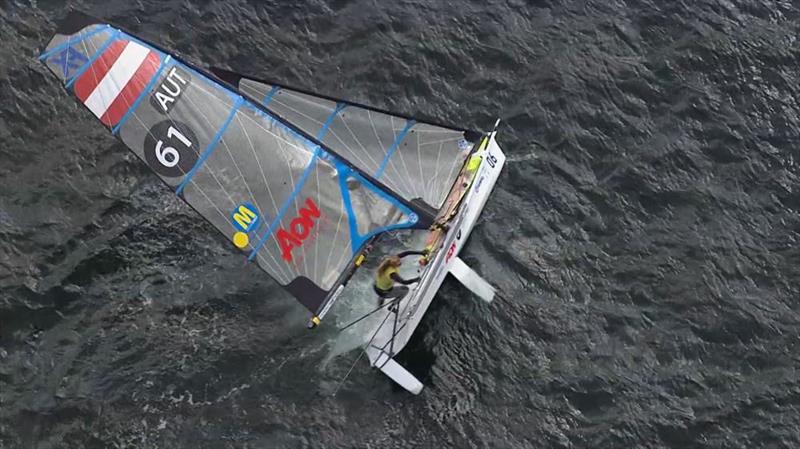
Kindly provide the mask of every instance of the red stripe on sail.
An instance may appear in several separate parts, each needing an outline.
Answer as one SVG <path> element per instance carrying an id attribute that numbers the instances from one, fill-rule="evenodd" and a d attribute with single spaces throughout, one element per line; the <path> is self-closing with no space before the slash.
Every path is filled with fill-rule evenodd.
<path id="1" fill-rule="evenodd" d="M 129 42 L 125 40 L 117 40 L 110 45 L 91 65 L 80 77 L 76 82 L 74 86 L 75 95 L 84 103 L 114 64 Z"/>
<path id="2" fill-rule="evenodd" d="M 106 112 L 100 120 L 108 126 L 115 126 L 130 108 L 145 88 L 157 71 L 160 64 L 160 58 L 155 52 L 150 51 L 129 82 L 124 87 L 109 107 Z"/>

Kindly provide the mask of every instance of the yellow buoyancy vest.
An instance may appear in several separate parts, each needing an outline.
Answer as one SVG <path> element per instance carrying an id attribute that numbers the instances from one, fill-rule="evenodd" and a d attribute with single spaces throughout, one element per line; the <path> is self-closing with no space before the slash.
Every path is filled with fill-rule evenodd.
<path id="1" fill-rule="evenodd" d="M 380 290 L 387 291 L 392 289 L 394 285 L 394 280 L 391 279 L 391 275 L 398 272 L 398 268 L 391 266 L 386 269 L 378 272 L 375 282 L 375 287 Z"/>
<path id="2" fill-rule="evenodd" d="M 479 154 L 475 153 L 469 159 L 467 164 L 466 171 L 471 174 L 475 172 L 479 167 L 481 163 L 482 159 L 482 158 Z"/>

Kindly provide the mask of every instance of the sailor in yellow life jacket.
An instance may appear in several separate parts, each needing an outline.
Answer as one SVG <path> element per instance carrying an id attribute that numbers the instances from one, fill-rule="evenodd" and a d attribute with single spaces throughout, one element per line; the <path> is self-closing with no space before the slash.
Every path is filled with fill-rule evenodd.
<path id="1" fill-rule="evenodd" d="M 402 258 L 411 255 L 426 255 L 428 251 L 412 251 L 404 251 L 395 256 L 391 256 L 384 258 L 377 270 L 375 281 L 373 286 L 376 293 L 379 297 L 379 301 L 382 306 L 388 300 L 398 300 L 403 298 L 409 291 L 408 285 L 419 282 L 420 278 L 406 279 L 402 278 L 399 273 L 399 268 L 402 264 Z M 404 284 L 399 286 L 395 285 L 397 283 Z"/>
<path id="2" fill-rule="evenodd" d="M 470 156 L 464 169 L 460 175 L 455 186 L 446 200 L 446 204 L 443 210 L 447 211 L 443 218 L 442 222 L 436 223 L 433 230 L 432 230 L 426 243 L 426 252 L 431 253 L 444 233 L 444 225 L 446 221 L 450 219 L 455 207 L 462 198 L 473 179 L 482 161 L 482 157 L 479 152 L 475 152 Z M 427 255 L 419 259 L 420 265 L 425 265 L 429 262 Z"/>
<path id="3" fill-rule="evenodd" d="M 482 156 L 478 152 L 472 154 L 467 162 L 466 171 L 468 178 L 472 177 L 480 166 L 482 160 Z"/>

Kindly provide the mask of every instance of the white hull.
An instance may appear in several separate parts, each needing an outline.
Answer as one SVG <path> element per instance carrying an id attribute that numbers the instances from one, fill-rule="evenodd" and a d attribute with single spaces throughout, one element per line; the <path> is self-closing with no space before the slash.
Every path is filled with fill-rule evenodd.
<path id="1" fill-rule="evenodd" d="M 458 257 L 488 199 L 494 187 L 505 161 L 505 155 L 497 144 L 493 133 L 483 153 L 483 161 L 466 195 L 456 217 L 449 223 L 449 227 L 441 248 L 430 262 L 420 281 L 399 304 L 396 326 L 394 312 L 387 310 L 381 312 L 386 320 L 380 319 L 384 324 L 377 331 L 370 345 L 365 349 L 371 364 L 379 369 L 410 392 L 417 394 L 422 390 L 422 384 L 392 359 L 407 344 L 440 287 L 447 273 L 452 271 L 454 275 L 483 299 L 490 302 L 494 292 L 492 287 L 480 278 L 475 279 L 474 273 Z"/>

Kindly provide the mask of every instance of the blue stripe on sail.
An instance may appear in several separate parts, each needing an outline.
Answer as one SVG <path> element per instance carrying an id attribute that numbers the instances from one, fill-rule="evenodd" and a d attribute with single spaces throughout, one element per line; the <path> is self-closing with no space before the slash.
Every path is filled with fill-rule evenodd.
<path id="1" fill-rule="evenodd" d="M 163 59 L 159 54 L 160 60 L 159 67 L 157 71 L 134 102 L 122 117 L 116 126 L 112 130 L 112 134 L 116 135 L 121 127 L 136 109 L 141 101 L 147 96 L 155 83 L 159 78 L 162 72 L 168 65 L 172 57 L 168 55 Z"/>
<path id="2" fill-rule="evenodd" d="M 316 136 L 317 140 L 322 141 L 332 123 L 339 112 L 347 106 L 343 103 L 338 103 L 332 112 L 327 118 L 322 127 Z"/>
<path id="3" fill-rule="evenodd" d="M 262 105 L 267 106 L 271 101 L 275 94 L 280 90 L 280 86 L 273 86 L 270 90 L 265 96 L 262 102 Z"/>
<path id="4" fill-rule="evenodd" d="M 261 237 L 249 256 L 247 261 L 251 261 L 255 257 L 257 253 L 267 240 L 267 239 L 274 231 L 275 227 L 279 224 L 289 207 L 304 185 L 321 152 L 321 148 L 317 146 L 314 151 L 313 155 L 307 166 L 305 168 L 301 177 L 295 186 L 294 190 L 291 193 L 280 209 L 267 230 Z"/>
<path id="5" fill-rule="evenodd" d="M 65 87 L 69 90 L 74 83 L 92 64 L 97 58 L 101 56 L 104 51 L 114 42 L 120 33 L 120 31 L 115 29 L 114 31 L 104 43 L 89 59 L 73 76 L 66 84 Z"/>
<path id="6" fill-rule="evenodd" d="M 357 173 L 351 174 L 368 188 L 396 207 L 408 216 L 408 220 L 404 222 L 392 224 L 378 228 L 369 232 L 365 235 L 359 235 L 359 241 L 353 243 L 353 252 L 355 253 L 361 245 L 373 236 L 387 231 L 412 227 L 418 222 L 418 215 L 396 198 L 384 190 L 379 188 L 367 180 Z"/>
<path id="7" fill-rule="evenodd" d="M 192 168 L 186 175 L 181 183 L 176 190 L 176 194 L 180 195 L 186 186 L 190 181 L 206 160 L 212 153 L 227 128 L 236 114 L 243 101 L 243 98 L 239 97 L 233 106 L 229 115 L 210 143 L 208 145 L 199 159 Z"/>
<path id="8" fill-rule="evenodd" d="M 414 120 L 409 119 L 406 124 L 404 128 L 396 138 L 388 150 L 386 155 L 382 161 L 377 172 L 376 171 L 375 178 L 379 179 L 386 167 L 391 156 L 395 152 L 406 135 L 410 130 L 416 123 Z"/>
<path id="9" fill-rule="evenodd" d="M 339 161 L 335 161 L 335 165 L 338 173 L 339 185 L 344 205 L 348 220 L 348 226 L 350 230 L 351 250 L 354 253 L 360 245 L 356 243 L 360 237 L 357 230 L 357 221 L 355 213 L 352 207 L 352 204 L 346 180 L 347 176 L 351 174 L 349 167 Z"/>
<path id="10" fill-rule="evenodd" d="M 72 36 L 68 37 L 67 41 L 54 47 L 52 49 L 45 51 L 39 58 L 42 62 L 54 54 L 55 54 L 76 44 L 78 44 L 90 37 L 106 30 L 110 28 L 109 24 L 100 26 L 100 27 L 73 41 Z"/>
<path id="11" fill-rule="evenodd" d="M 418 220 L 418 215 L 411 210 L 397 199 L 367 180 L 340 161 L 336 160 L 334 163 L 338 173 L 339 181 L 339 185 L 341 192 L 350 230 L 351 246 L 351 251 L 355 254 L 363 244 L 373 236 L 388 231 L 412 227 Z M 359 181 L 363 185 L 374 192 L 399 209 L 409 217 L 407 221 L 384 226 L 373 230 L 364 235 L 358 234 L 357 218 L 353 208 L 346 180 L 347 176 L 351 176 Z"/>

